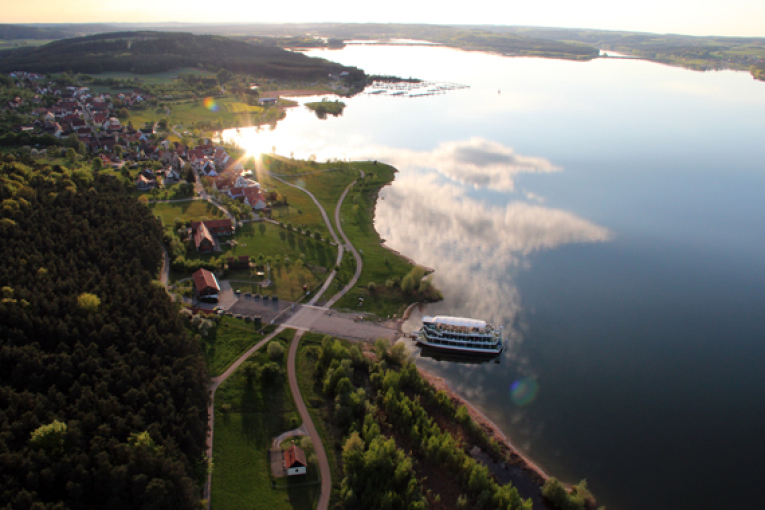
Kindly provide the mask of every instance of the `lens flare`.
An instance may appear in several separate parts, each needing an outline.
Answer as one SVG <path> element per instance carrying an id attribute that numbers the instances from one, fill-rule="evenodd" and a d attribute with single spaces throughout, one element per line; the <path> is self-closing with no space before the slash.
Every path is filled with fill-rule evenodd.
<path id="1" fill-rule="evenodd" d="M 514 403 L 520 407 L 528 406 L 535 399 L 539 389 L 538 383 L 534 380 L 528 377 L 524 377 L 514 382 L 511 387 L 511 397 Z"/>
<path id="2" fill-rule="evenodd" d="M 205 108 L 209 110 L 209 111 L 216 112 L 219 110 L 219 107 L 215 100 L 211 97 L 208 97 L 203 100 L 203 104 Z"/>

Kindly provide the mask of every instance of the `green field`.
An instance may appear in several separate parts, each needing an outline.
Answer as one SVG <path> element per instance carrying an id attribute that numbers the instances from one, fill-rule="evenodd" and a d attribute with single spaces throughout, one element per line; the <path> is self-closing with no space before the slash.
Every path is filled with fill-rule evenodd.
<path id="1" fill-rule="evenodd" d="M 255 376 L 249 383 L 242 367 L 220 386 L 216 394 L 214 451 L 212 485 L 212 509 L 217 510 L 239 510 L 247 508 L 265 508 L 269 510 L 310 510 L 314 508 L 320 492 L 320 485 L 316 483 L 308 484 L 304 483 L 317 480 L 315 465 L 311 466 L 307 475 L 279 481 L 287 487 L 273 489 L 268 451 L 273 438 L 300 425 L 300 420 L 295 408 L 286 375 L 286 350 L 295 331 L 286 331 L 278 335 L 286 349 L 280 363 L 284 372 L 276 381 L 269 383 L 259 381 Z M 248 362 L 262 366 L 270 361 L 264 348 L 253 355 Z"/>
<path id="2" fill-rule="evenodd" d="M 357 165 L 368 174 L 366 184 L 357 183 L 344 202 L 341 211 L 341 219 L 344 231 L 353 245 L 360 252 L 363 264 L 362 272 L 357 285 L 346 294 L 336 305 L 340 308 L 348 308 L 373 312 L 383 317 L 395 314 L 400 315 L 414 299 L 410 296 L 404 295 L 398 288 L 388 289 L 384 286 L 386 280 L 395 277 L 403 278 L 414 266 L 409 261 L 385 248 L 381 244 L 381 240 L 373 224 L 377 194 L 373 191 L 393 180 L 395 170 L 391 167 L 383 164 L 361 163 Z M 371 282 L 378 284 L 378 290 L 372 293 L 366 287 Z M 364 303 L 361 307 L 357 306 L 359 296 L 364 298 Z M 367 191 L 359 191 L 365 185 Z M 359 206 L 354 213 L 354 205 Z M 359 204 L 353 204 L 355 198 Z"/>
<path id="3" fill-rule="evenodd" d="M 275 294 L 281 299 L 293 301 L 303 294 L 302 286 L 306 285 L 309 289 L 313 289 L 321 283 L 335 262 L 338 248 L 295 232 L 290 236 L 286 230 L 272 224 L 264 223 L 248 223 L 238 229 L 232 239 L 236 240 L 237 245 L 221 244 L 222 251 L 207 255 L 198 254 L 191 247 L 187 253 L 187 259 L 209 260 L 211 257 L 220 258 L 236 257 L 245 255 L 258 260 L 262 254 L 264 264 L 270 258 L 272 287 L 262 289 L 253 285 L 264 278 L 253 275 L 254 270 L 244 269 L 229 270 L 225 275 L 226 279 L 243 281 L 252 283 L 232 282 L 232 287 L 247 292 L 255 292 L 265 294 Z M 172 272 L 171 277 L 175 280 L 191 275 Z M 304 264 L 302 268 L 298 268 L 295 263 L 304 254 Z M 173 226 L 172 220 L 164 225 Z M 290 260 L 289 266 L 285 260 L 287 256 Z M 155 204 L 158 206 L 171 204 Z M 226 238 L 221 239 L 226 242 Z"/>
<path id="4" fill-rule="evenodd" d="M 262 339 L 263 335 L 259 332 L 261 326 L 231 317 L 222 316 L 218 325 L 209 332 L 207 337 L 202 337 L 205 359 L 211 376 L 217 376 L 224 372 L 233 362 L 253 345 Z"/>
<path id="5" fill-rule="evenodd" d="M 173 229 L 176 218 L 186 222 L 190 220 L 198 221 L 204 219 L 218 219 L 226 217 L 216 206 L 204 200 L 193 200 L 189 199 L 181 202 L 163 203 L 151 203 L 147 206 L 152 210 L 153 214 L 161 219 L 166 229 Z"/>

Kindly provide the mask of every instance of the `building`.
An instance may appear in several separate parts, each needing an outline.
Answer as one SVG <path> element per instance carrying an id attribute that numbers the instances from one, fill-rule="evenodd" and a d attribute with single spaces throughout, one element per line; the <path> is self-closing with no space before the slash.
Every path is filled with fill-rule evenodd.
<path id="1" fill-rule="evenodd" d="M 221 219 L 217 220 L 207 220 L 200 222 L 192 222 L 191 225 L 192 233 L 195 233 L 200 224 L 203 224 L 213 236 L 232 235 L 234 231 L 233 225 L 231 219 Z"/>
<path id="2" fill-rule="evenodd" d="M 290 476 L 306 474 L 307 465 L 305 455 L 302 449 L 293 444 L 288 449 L 283 452 L 284 462 L 284 468 L 288 475 Z"/>
<path id="3" fill-rule="evenodd" d="M 215 240 L 203 221 L 197 225 L 195 229 L 192 230 L 193 234 L 193 238 L 196 250 L 201 253 L 211 253 L 215 248 Z"/>
<path id="4" fill-rule="evenodd" d="M 192 275 L 194 286 L 194 295 L 199 300 L 205 300 L 217 302 L 220 294 L 220 287 L 214 274 L 204 269 L 200 269 Z"/>

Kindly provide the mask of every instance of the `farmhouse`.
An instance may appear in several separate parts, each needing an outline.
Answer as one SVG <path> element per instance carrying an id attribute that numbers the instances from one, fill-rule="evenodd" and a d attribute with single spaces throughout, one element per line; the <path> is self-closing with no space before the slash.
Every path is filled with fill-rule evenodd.
<path id="1" fill-rule="evenodd" d="M 197 299 L 202 300 L 217 301 L 220 293 L 220 287 L 214 274 L 204 269 L 200 269 L 192 275 L 194 286 L 194 294 Z"/>
<path id="2" fill-rule="evenodd" d="M 204 223 L 199 223 L 196 228 L 192 230 L 194 243 L 197 251 L 203 253 L 207 253 L 212 252 L 215 248 L 215 241 L 209 230 Z"/>

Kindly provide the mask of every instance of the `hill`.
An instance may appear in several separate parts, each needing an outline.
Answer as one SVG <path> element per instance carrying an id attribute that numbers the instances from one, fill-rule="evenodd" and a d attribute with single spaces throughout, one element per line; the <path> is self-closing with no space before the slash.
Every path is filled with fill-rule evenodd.
<path id="1" fill-rule="evenodd" d="M 59 40 L 40 47 L 10 50 L 0 54 L 0 72 L 21 71 L 51 73 L 67 71 L 85 73 L 117 72 L 158 73 L 181 67 L 206 67 L 223 68 L 233 72 L 256 74 L 267 77 L 291 79 L 309 79 L 326 78 L 327 74 L 347 71 L 354 81 L 362 81 L 365 75 L 361 70 L 287 51 L 280 48 L 237 41 L 221 36 L 199 35 L 146 31 L 109 33 L 77 38 Z"/>

